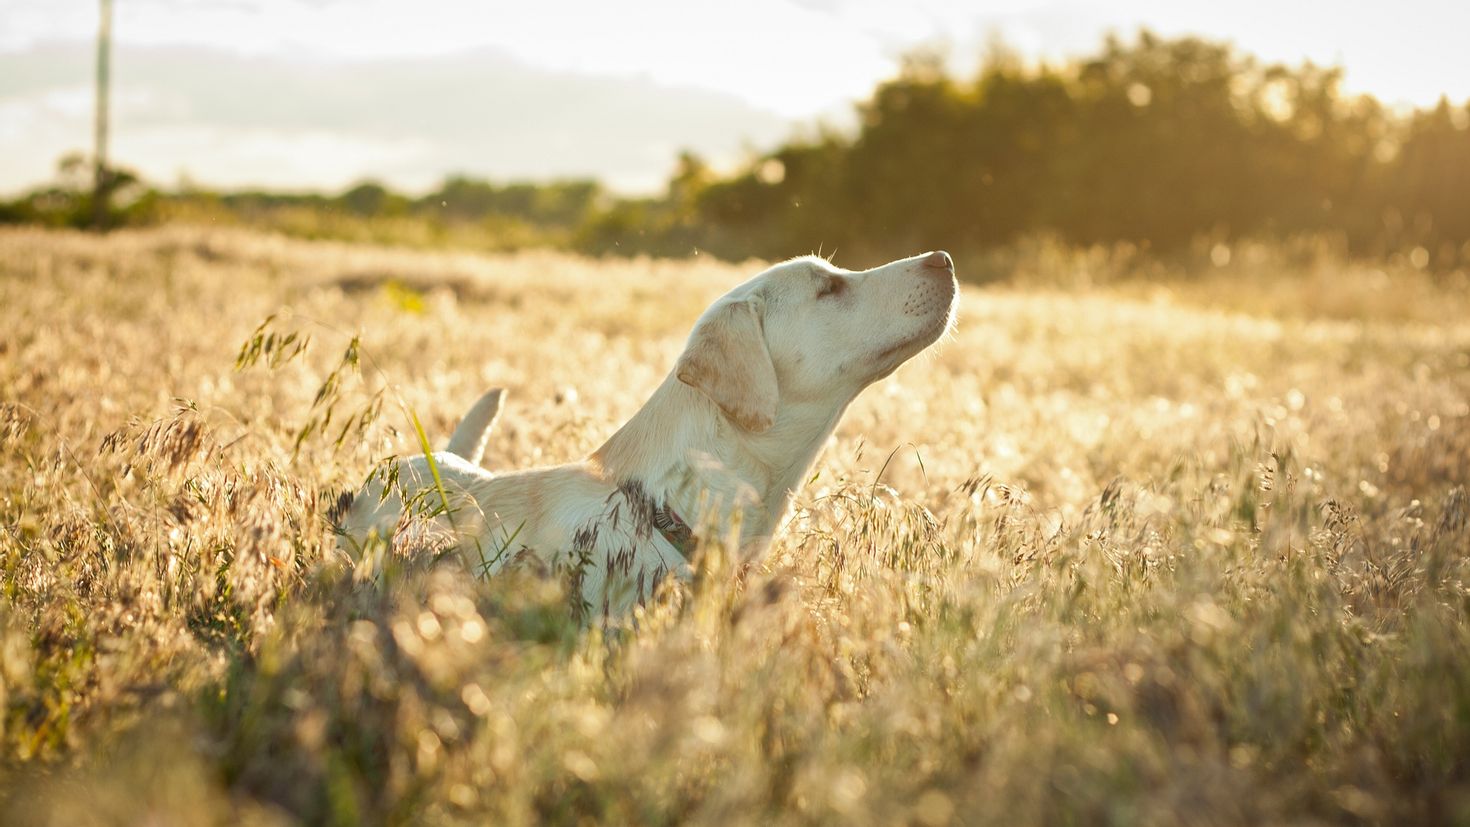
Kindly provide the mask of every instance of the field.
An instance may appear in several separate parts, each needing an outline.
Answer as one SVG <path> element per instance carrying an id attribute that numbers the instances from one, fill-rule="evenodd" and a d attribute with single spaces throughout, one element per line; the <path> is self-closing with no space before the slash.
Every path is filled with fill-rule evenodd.
<path id="1" fill-rule="evenodd" d="M 499 469 L 571 460 L 594 449 L 664 376 L 701 308 L 761 265 L 705 261 L 597 261 L 544 252 L 489 257 L 298 241 L 238 231 L 167 228 L 97 237 L 23 229 L 0 232 L 0 806 L 13 824 L 519 824 L 528 822 L 938 824 L 1397 824 L 1470 822 L 1470 292 L 1462 278 L 1430 278 L 1403 261 L 1369 265 L 1253 247 L 1190 279 L 1144 276 L 1112 253 L 1032 250 L 1003 282 L 964 288 L 957 335 L 862 396 L 840 426 L 767 561 L 740 582 L 711 548 L 693 585 L 669 589 L 625 630 L 581 631 L 569 621 L 559 583 L 522 577 L 479 582 L 448 562 L 381 587 L 362 583 L 334 550 L 327 506 L 384 456 L 419 450 L 410 411 L 437 445 L 485 387 L 510 389 L 489 459 Z"/>

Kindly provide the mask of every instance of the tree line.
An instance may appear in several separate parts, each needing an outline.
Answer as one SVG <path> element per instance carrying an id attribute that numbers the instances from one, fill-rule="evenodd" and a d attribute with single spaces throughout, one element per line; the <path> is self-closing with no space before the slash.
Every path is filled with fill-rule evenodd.
<path id="1" fill-rule="evenodd" d="M 973 77 L 955 77 L 936 56 L 914 55 L 858 109 L 855 130 L 817 128 L 722 175 L 693 153 L 683 153 L 664 193 L 646 198 L 618 197 L 591 180 L 499 185 L 458 175 L 423 197 L 413 199 L 368 182 L 339 195 L 144 193 L 118 209 L 141 208 L 143 221 L 164 205 L 203 199 L 240 215 L 285 208 L 311 208 L 364 218 L 398 217 L 448 225 L 480 224 L 531 243 L 547 243 L 596 254 L 687 255 L 697 250 L 728 258 L 777 258 L 818 249 L 840 249 L 846 262 L 876 261 L 924 249 L 979 250 L 1042 234 L 1075 245 L 1127 243 L 1166 253 L 1203 241 L 1330 235 L 1352 252 L 1372 255 L 1412 249 L 1436 268 L 1470 263 L 1470 103 L 1398 112 L 1369 96 L 1344 94 L 1341 69 L 1263 63 L 1224 44 L 1193 37 L 1166 39 L 1144 32 L 1129 42 L 1109 37 L 1097 54 L 1060 65 L 1029 65 L 997 48 Z M 0 219 L 57 222 L 58 192 L 37 192 L 0 208 Z M 71 199 L 84 211 L 85 192 Z"/>

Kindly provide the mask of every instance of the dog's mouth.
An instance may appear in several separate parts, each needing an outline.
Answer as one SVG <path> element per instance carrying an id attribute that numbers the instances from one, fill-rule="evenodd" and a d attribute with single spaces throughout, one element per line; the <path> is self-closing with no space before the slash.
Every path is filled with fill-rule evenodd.
<path id="1" fill-rule="evenodd" d="M 915 352 L 927 344 L 925 336 L 913 336 L 905 339 L 879 353 L 874 360 L 875 364 L 886 365 L 891 361 L 895 362 L 894 368 L 912 356 L 911 350 Z"/>
<path id="2" fill-rule="evenodd" d="M 876 369 L 874 381 L 885 378 L 911 358 L 938 340 L 948 328 L 948 322 L 936 326 L 931 330 L 927 330 L 905 338 L 897 343 L 879 352 L 870 362 Z"/>
<path id="3" fill-rule="evenodd" d="M 873 368 L 872 381 L 878 381 L 890 375 L 900 366 L 939 340 L 955 326 L 955 304 L 952 299 L 944 313 L 934 319 L 933 323 L 885 348 L 869 359 L 868 364 Z"/>

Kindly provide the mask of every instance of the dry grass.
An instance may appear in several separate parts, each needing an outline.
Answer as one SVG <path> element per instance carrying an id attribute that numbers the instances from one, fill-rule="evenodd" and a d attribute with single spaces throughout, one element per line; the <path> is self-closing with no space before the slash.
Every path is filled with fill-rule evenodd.
<path id="1" fill-rule="evenodd" d="M 333 496 L 389 453 L 416 450 L 404 405 L 439 439 L 487 385 L 512 389 L 490 461 L 504 468 L 572 459 L 596 446 L 656 385 L 706 301 L 754 269 L 708 262 L 592 262 L 548 253 L 484 258 L 287 241 L 260 235 L 169 229 L 99 238 L 27 231 L 0 233 L 0 588 L 0 807 L 29 824 L 693 822 L 1254 824 L 1462 822 L 1470 817 L 1470 500 L 1470 314 L 1465 293 L 1398 268 L 1318 270 L 1315 291 L 1278 278 L 1269 258 L 1197 285 L 967 290 L 957 339 L 864 395 L 843 422 L 766 566 L 737 587 L 710 553 L 694 586 L 673 591 L 623 634 L 582 633 L 569 622 L 557 585 L 523 578 L 478 582 L 447 565 L 380 591 L 355 585 L 323 518 Z M 234 369 L 242 343 L 270 316 L 271 339 L 252 368 Z M 1047 282 L 1066 285 L 1087 261 L 1051 256 Z M 361 371 L 343 356 L 358 331 Z"/>

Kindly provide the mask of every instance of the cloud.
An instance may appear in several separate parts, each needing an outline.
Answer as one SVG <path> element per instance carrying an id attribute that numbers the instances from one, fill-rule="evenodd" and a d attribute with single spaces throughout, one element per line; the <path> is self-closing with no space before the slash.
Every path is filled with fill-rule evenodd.
<path id="1" fill-rule="evenodd" d="M 750 105 L 790 117 L 828 110 L 866 94 L 875 79 L 895 69 L 892 52 L 873 31 L 846 25 L 844 18 L 787 0 L 742 0 L 738 4 L 697 0 L 640 0 L 628 3 L 601 3 L 584 0 L 539 0 L 535 3 L 482 2 L 478 0 L 351 0 L 241 0 L 207 3 L 172 0 L 130 0 L 116 5 L 114 32 L 118 43 L 135 47 L 187 46 L 240 55 L 307 56 L 321 62 L 433 58 L 486 49 L 546 70 L 600 75 L 641 76 L 663 84 L 718 91 L 741 98 Z M 82 42 L 96 35 L 95 4 L 58 4 L 53 0 L 7 0 L 6 25 L 0 28 L 0 50 L 24 49 L 59 40 Z"/>
<path id="2" fill-rule="evenodd" d="M 787 135 L 790 120 L 747 104 L 733 95 L 665 85 L 646 78 L 589 75 L 544 70 L 490 51 L 411 59 L 326 62 L 222 53 L 195 47 L 119 48 L 114 62 L 114 157 L 154 180 L 171 183 L 183 172 L 200 183 L 334 188 L 369 175 L 403 186 L 424 188 L 446 173 L 461 172 L 498 178 L 597 177 L 623 189 L 652 189 L 666 178 L 679 148 L 692 147 L 715 159 L 737 157 L 745 147 L 773 145 Z M 24 123 L 24 129 L 0 129 L 0 189 L 12 190 L 45 178 L 57 156 L 90 146 L 90 49 L 78 46 L 40 46 L 20 53 L 0 54 L 0 109 L 6 124 Z"/>

